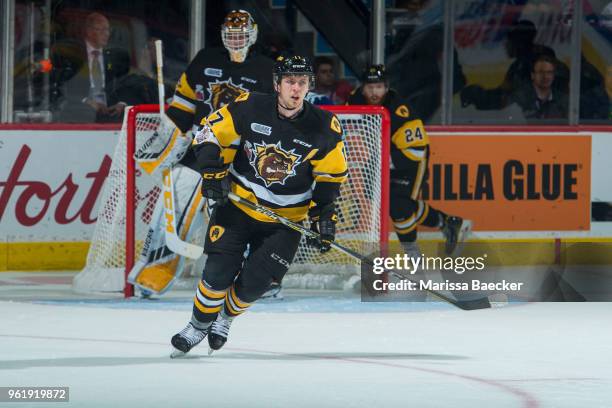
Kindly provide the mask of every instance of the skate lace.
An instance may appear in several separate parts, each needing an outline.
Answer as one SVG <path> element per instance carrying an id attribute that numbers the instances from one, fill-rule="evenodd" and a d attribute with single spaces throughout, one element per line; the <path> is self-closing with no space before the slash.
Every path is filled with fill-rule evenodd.
<path id="1" fill-rule="evenodd" d="M 227 338 L 229 333 L 230 327 L 232 320 L 228 319 L 220 318 L 219 319 L 213 322 L 210 329 L 210 332 Z"/>
<path id="2" fill-rule="evenodd" d="M 200 343 L 206 336 L 206 331 L 197 329 L 190 323 L 178 334 L 182 337 L 187 340 L 188 343 L 193 346 Z"/>

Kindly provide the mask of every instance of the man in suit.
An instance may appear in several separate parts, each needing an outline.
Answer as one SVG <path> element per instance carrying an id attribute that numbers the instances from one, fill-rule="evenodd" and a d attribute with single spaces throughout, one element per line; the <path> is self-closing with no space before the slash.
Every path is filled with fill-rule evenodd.
<path id="1" fill-rule="evenodd" d="M 84 41 L 77 43 L 64 42 L 56 45 L 53 50 L 52 59 L 54 69 L 52 73 L 52 93 L 51 98 L 58 112 L 57 120 L 67 122 L 117 122 L 121 121 L 123 110 L 126 104 L 116 100 L 112 96 L 118 79 L 129 72 L 129 59 L 125 50 L 113 49 L 106 49 L 110 35 L 110 26 L 107 18 L 102 14 L 95 12 L 87 16 L 84 23 Z"/>

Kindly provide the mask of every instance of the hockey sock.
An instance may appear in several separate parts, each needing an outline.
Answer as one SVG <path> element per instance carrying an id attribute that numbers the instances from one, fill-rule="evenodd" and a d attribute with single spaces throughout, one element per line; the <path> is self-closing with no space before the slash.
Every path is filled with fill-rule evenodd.
<path id="1" fill-rule="evenodd" d="M 416 210 L 411 215 L 406 218 L 399 219 L 393 218 L 393 226 L 401 241 L 403 241 L 401 235 L 407 235 L 414 231 L 416 231 L 416 227 L 421 224 L 429 217 L 429 213 L 430 207 L 426 202 L 420 200 L 417 201 Z M 404 241 L 416 240 L 416 235 L 414 235 L 414 239 L 412 236 L 408 236 Z"/>
<path id="2" fill-rule="evenodd" d="M 446 216 L 444 213 L 432 207 L 429 207 L 429 212 L 427 216 L 423 221 L 422 224 L 429 227 L 439 228 L 443 227 Z"/>
<path id="3" fill-rule="evenodd" d="M 227 289 L 223 290 L 214 290 L 203 280 L 201 280 L 196 291 L 196 294 L 194 298 L 193 315 L 192 321 L 194 319 L 199 322 L 204 323 L 211 322 L 215 320 L 224 303 L 227 292 Z"/>
<path id="4" fill-rule="evenodd" d="M 229 291 L 227 291 L 225 296 L 224 311 L 225 315 L 231 318 L 235 317 L 243 313 L 253 303 L 248 303 L 241 300 L 236 293 L 235 285 L 232 285 Z"/>
<path id="5" fill-rule="evenodd" d="M 398 238 L 399 240 L 402 244 L 415 242 L 417 238 L 417 231 L 418 230 L 414 229 L 406 233 L 403 233 L 397 232 Z"/>

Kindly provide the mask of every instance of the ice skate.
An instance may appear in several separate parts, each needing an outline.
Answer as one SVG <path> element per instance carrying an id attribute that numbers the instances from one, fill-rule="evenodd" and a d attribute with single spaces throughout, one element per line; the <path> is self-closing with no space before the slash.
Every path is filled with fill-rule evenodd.
<path id="1" fill-rule="evenodd" d="M 232 322 L 233 318 L 229 318 L 220 313 L 216 319 L 212 324 L 209 330 L 208 338 L 209 348 L 208 354 L 210 355 L 214 352 L 222 348 L 226 342 L 229 334 L 230 326 Z"/>
<path id="2" fill-rule="evenodd" d="M 453 216 L 447 216 L 442 227 L 442 232 L 445 238 L 445 252 L 448 256 L 454 254 L 459 243 L 464 241 L 471 229 L 471 221 L 462 219 L 461 217 Z"/>
<path id="3" fill-rule="evenodd" d="M 281 284 L 275 281 L 273 281 L 268 289 L 260 298 L 260 299 L 264 299 L 283 300 L 284 297 L 282 292 L 282 288 Z"/>
<path id="4" fill-rule="evenodd" d="M 183 356 L 189 352 L 194 347 L 200 343 L 206 336 L 208 332 L 208 328 L 204 329 L 197 329 L 191 322 L 182 330 L 171 338 L 171 343 L 174 348 L 171 354 L 171 358 L 175 358 Z"/>
<path id="5" fill-rule="evenodd" d="M 404 253 L 413 259 L 417 259 L 423 256 L 419 246 L 416 242 L 403 242 L 401 243 Z M 417 270 L 413 270 L 415 271 L 410 271 L 412 275 L 413 274 L 419 271 Z"/>
<path id="6" fill-rule="evenodd" d="M 415 242 L 401 242 L 402 247 L 405 253 L 411 257 L 413 257 L 417 258 L 422 256 L 422 254 L 419 245 Z"/>

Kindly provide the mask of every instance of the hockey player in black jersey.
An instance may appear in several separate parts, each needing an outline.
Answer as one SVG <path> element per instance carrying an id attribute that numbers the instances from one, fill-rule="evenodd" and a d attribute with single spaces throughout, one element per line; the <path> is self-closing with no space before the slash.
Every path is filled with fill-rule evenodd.
<path id="1" fill-rule="evenodd" d="M 225 18 L 221 31 L 222 40 L 225 48 L 206 48 L 199 51 L 180 78 L 172 101 L 166 113 L 184 133 L 193 128 L 197 128 L 202 120 L 212 112 L 231 102 L 244 92 L 269 92 L 272 86 L 270 74 L 274 64 L 274 60 L 249 50 L 256 43 L 258 28 L 250 14 L 244 10 L 232 10 Z"/>
<path id="2" fill-rule="evenodd" d="M 202 226 L 204 201 L 199 194 L 201 179 L 191 145 L 191 134 L 206 116 L 232 101 L 242 94 L 251 91 L 268 92 L 272 87 L 271 71 L 275 61 L 250 51 L 257 38 L 257 24 L 246 10 L 233 10 L 227 14 L 221 29 L 221 36 L 225 49 L 203 49 L 196 55 L 180 78 L 171 103 L 165 114 L 170 120 L 165 133 L 170 141 L 159 155 L 159 160 L 138 163 L 149 175 L 159 168 L 172 167 L 175 190 L 178 236 L 183 240 L 187 240 Z M 145 247 L 145 253 L 130 274 L 129 281 L 144 290 L 159 294 L 166 292 L 185 267 L 185 258 L 173 253 L 165 245 L 164 232 L 165 222 L 159 211 L 159 217 L 151 220 L 151 245 Z M 157 206 L 163 206 L 161 194 Z M 201 271 L 203 264 L 195 267 Z"/>
<path id="3" fill-rule="evenodd" d="M 292 262 L 300 240 L 300 234 L 258 212 L 227 199 L 229 190 L 245 199 L 266 207 L 295 222 L 302 222 L 308 215 L 313 229 L 320 233 L 321 239 L 312 243 L 323 252 L 328 251 L 335 236 L 336 211 L 335 204 L 341 184 L 348 177 L 341 125 L 335 116 L 304 101 L 306 94 L 313 85 L 312 67 L 305 57 L 295 56 L 276 61 L 274 72 L 274 95 L 245 93 L 233 102 L 212 113 L 202 124 L 194 139 L 194 151 L 203 179 L 202 196 L 218 201 L 207 230 L 205 248 L 208 258 L 195 298 L 191 320 L 186 328 L 170 339 L 176 354 L 185 353 L 208 336 L 210 350 L 218 350 L 226 342 L 232 320 L 242 313 L 266 291 L 272 279 L 281 280 Z M 243 263 L 243 253 L 248 244 L 251 249 Z"/>
<path id="4" fill-rule="evenodd" d="M 366 71 L 362 79 L 363 85 L 352 92 L 347 104 L 354 105 L 381 105 L 387 108 L 391 116 L 391 136 L 390 211 L 395 231 L 406 253 L 415 256 L 421 256 L 417 243 L 417 225 L 440 228 L 446 240 L 445 248 L 446 254 L 453 254 L 457 244 L 470 229 L 472 223 L 457 216 L 450 216 L 436 209 L 419 199 L 423 179 L 427 171 L 429 154 L 429 138 L 420 119 L 412 116 L 409 108 L 388 85 L 383 65 L 371 65 Z"/>

